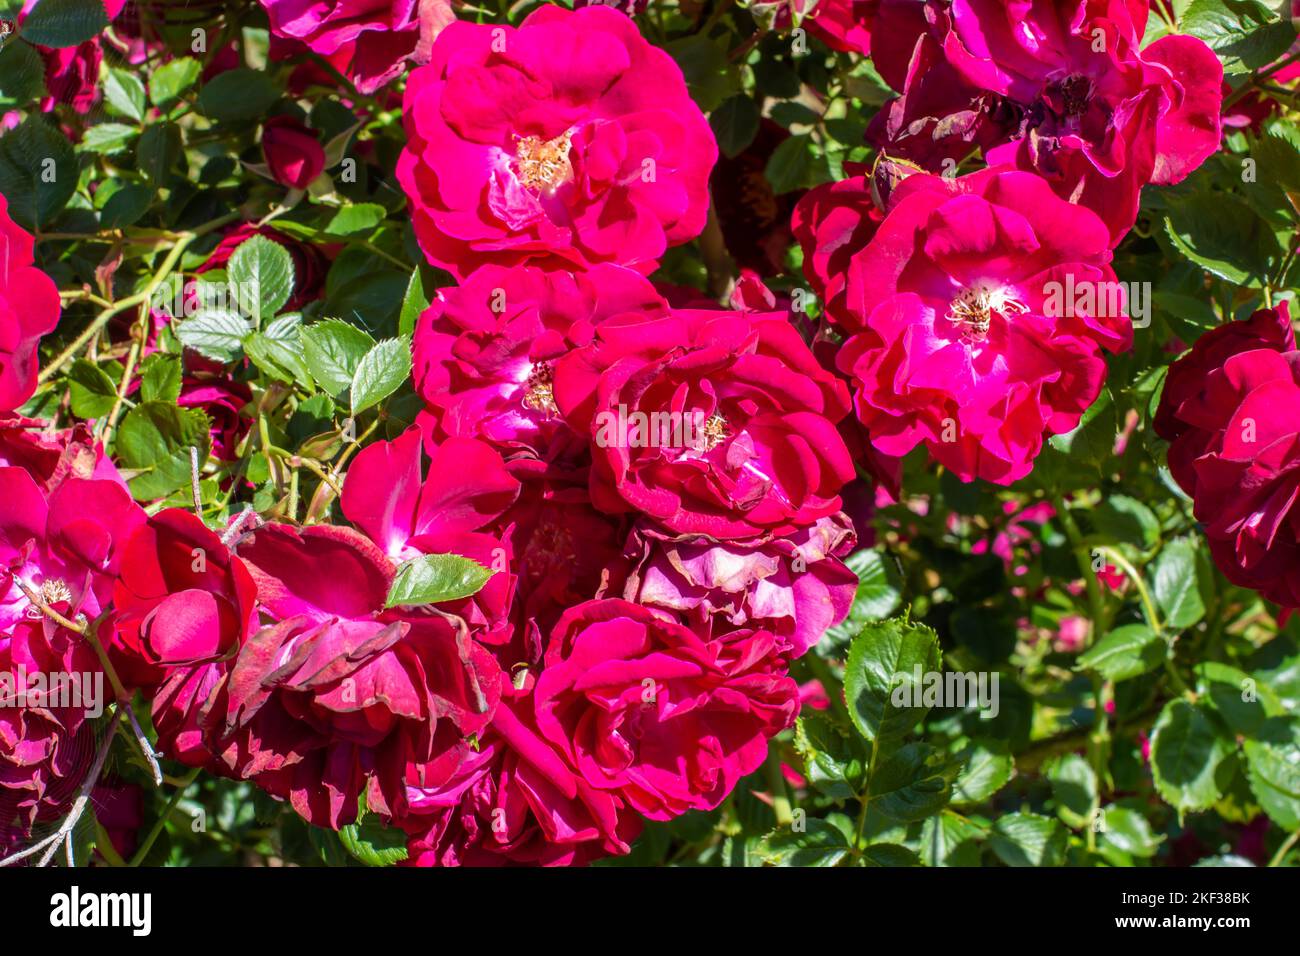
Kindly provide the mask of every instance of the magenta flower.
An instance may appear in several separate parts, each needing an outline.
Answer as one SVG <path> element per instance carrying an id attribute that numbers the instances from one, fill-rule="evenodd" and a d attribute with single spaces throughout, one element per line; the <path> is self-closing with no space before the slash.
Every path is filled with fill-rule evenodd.
<path id="1" fill-rule="evenodd" d="M 798 687 L 785 673 L 774 634 L 760 630 L 743 630 L 709 640 L 634 603 L 613 599 L 588 602 L 570 609 L 556 626 L 547 645 L 545 665 L 534 689 L 537 728 L 592 787 L 616 794 L 649 819 L 666 820 L 690 810 L 715 808 L 744 776 L 757 768 L 766 756 L 768 739 L 791 724 L 798 709 Z"/>
<path id="2" fill-rule="evenodd" d="M 449 3 L 438 0 L 259 0 L 269 16 L 272 31 L 276 36 L 300 42 L 312 51 L 328 59 L 364 94 L 373 93 L 399 76 L 409 61 L 423 62 L 436 33 L 454 19 Z"/>
<path id="3" fill-rule="evenodd" d="M 1155 423 L 1158 434 L 1171 442 L 1168 456 L 1171 473 L 1193 500 L 1195 516 L 1202 522 L 1216 564 L 1231 582 L 1257 591 L 1286 608 L 1300 608 L 1300 549 L 1295 532 L 1300 523 L 1296 502 L 1300 484 L 1299 430 L 1290 411 L 1300 394 L 1300 360 L 1287 304 L 1275 308 L 1260 310 L 1247 319 L 1221 326 L 1200 337 L 1190 352 L 1171 366 Z"/>
<path id="4" fill-rule="evenodd" d="M 707 182 L 718 152 L 710 128 L 689 95 L 679 68 L 665 52 L 648 44 L 628 17 L 600 5 L 571 11 L 544 4 L 516 28 L 455 22 L 437 37 L 429 64 L 412 72 L 403 106 L 409 143 L 398 164 L 398 177 L 409 199 L 417 237 L 429 261 L 463 280 L 480 264 L 544 263 L 564 269 L 611 261 L 648 274 L 668 247 L 692 239 L 703 227 L 708 205 Z"/>
<path id="5" fill-rule="evenodd" d="M 820 641 L 826 630 L 847 618 L 857 589 L 858 576 L 839 560 L 853 550 L 857 538 L 845 515 L 833 515 L 785 536 L 765 535 L 751 541 L 717 541 L 701 535 L 673 536 L 641 521 L 628 540 L 629 571 L 619 586 L 623 597 L 643 606 L 673 613 L 698 633 L 724 638 L 730 631 L 743 628 L 768 630 L 780 638 L 782 654 L 798 658 Z"/>
<path id="6" fill-rule="evenodd" d="M 7 411 L 21 406 L 35 391 L 38 372 L 38 346 L 40 338 L 54 329 L 58 322 L 61 308 L 57 287 L 49 277 L 34 266 L 34 238 L 13 222 L 8 213 L 8 204 L 4 196 L 0 194 L 0 410 Z"/>
<path id="7" fill-rule="evenodd" d="M 555 403 L 573 428 L 591 437 L 593 462 L 590 480 L 593 505 L 610 514 L 641 512 L 674 532 L 730 539 L 787 533 L 840 510 L 839 491 L 855 475 L 850 455 L 836 427 L 849 408 L 844 384 L 820 366 L 787 317 L 779 313 L 675 310 L 666 315 L 622 316 L 597 325 L 592 343 L 571 353 L 555 364 Z"/>
<path id="8" fill-rule="evenodd" d="M 994 168 L 954 180 L 925 175 L 906 177 L 889 195 L 887 215 L 876 229 L 855 226 L 844 234 L 856 240 L 870 233 L 866 245 L 852 247 L 843 299 L 834 299 L 830 318 L 850 336 L 837 356 L 838 367 L 853 380 L 856 410 L 876 450 L 899 457 L 923 442 L 937 460 L 967 481 L 975 477 L 1006 484 L 1028 474 L 1045 436 L 1070 430 L 1099 393 L 1106 373 L 1101 351 L 1128 349 L 1132 334 L 1110 264 L 1109 234 L 1095 213 L 1057 198 L 1044 180 L 1031 174 Z M 840 216 L 839 207 L 821 202 L 822 191 L 844 190 L 838 185 L 814 190 L 807 199 L 812 234 L 820 233 L 819 209 Z M 871 216 L 860 212 L 853 222 L 868 223 Z"/>
<path id="9" fill-rule="evenodd" d="M 1140 188 L 1148 182 L 1171 184 L 1181 181 L 1219 146 L 1222 68 L 1216 56 L 1199 38 L 1168 35 L 1140 49 L 1149 8 L 1138 0 L 924 0 L 883 0 L 875 29 L 898 40 L 887 50 L 876 50 L 880 73 L 901 95 L 877 115 L 870 134 L 880 146 L 936 169 L 944 159 L 959 160 L 973 149 L 983 149 L 989 164 L 1011 163 L 1048 178 L 1058 195 L 1097 211 L 1117 244 L 1136 219 Z"/>

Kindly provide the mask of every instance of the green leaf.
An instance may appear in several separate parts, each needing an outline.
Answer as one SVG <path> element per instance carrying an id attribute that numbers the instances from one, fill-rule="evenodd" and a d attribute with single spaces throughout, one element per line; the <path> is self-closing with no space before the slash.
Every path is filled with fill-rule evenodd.
<path id="1" fill-rule="evenodd" d="M 117 385 L 100 367 L 84 359 L 77 359 L 69 369 L 71 407 L 74 415 L 81 418 L 94 419 L 102 417 L 110 413 L 117 403 Z"/>
<path id="2" fill-rule="evenodd" d="M 937 636 L 931 628 L 898 619 L 866 625 L 851 645 L 845 668 L 845 696 L 851 718 L 860 732 L 870 741 L 896 739 L 907 733 L 929 710 L 920 702 L 921 686 L 914 686 L 917 667 L 923 674 L 940 671 L 941 663 Z"/>
<path id="3" fill-rule="evenodd" d="M 183 157 L 183 144 L 179 128 L 172 123 L 149 125 L 141 136 L 136 148 L 136 152 L 139 168 L 157 185 L 166 185 L 176 167 Z"/>
<path id="4" fill-rule="evenodd" d="M 353 416 L 381 402 L 399 388 L 411 375 L 412 361 L 409 337 L 403 336 L 398 338 L 381 341 L 364 356 L 358 364 L 352 380 L 350 393 Z"/>
<path id="5" fill-rule="evenodd" d="M 1070 456 L 1071 460 L 1079 464 L 1098 465 L 1111 456 L 1118 430 L 1118 424 L 1113 399 L 1110 390 L 1103 388 L 1098 397 L 1082 416 L 1078 425 L 1069 432 L 1049 437 L 1048 442 L 1055 450 Z"/>
<path id="6" fill-rule="evenodd" d="M 1239 285 L 1260 286 L 1265 282 L 1280 257 L 1281 250 L 1275 235 L 1246 205 L 1224 193 L 1194 193 L 1172 205 L 1165 220 L 1165 230 L 1176 250 L 1208 272 Z"/>
<path id="7" fill-rule="evenodd" d="M 1105 809 L 1099 847 L 1104 856 L 1109 847 L 1131 857 L 1149 858 L 1155 855 L 1163 838 L 1154 835 L 1148 820 L 1136 810 L 1112 804 Z"/>
<path id="8" fill-rule="evenodd" d="M 1160 534 L 1160 522 L 1149 507 L 1135 498 L 1124 495 L 1110 495 L 1089 513 L 1089 518 L 1106 544 L 1126 543 L 1146 552 L 1158 543 Z"/>
<path id="9" fill-rule="evenodd" d="M 292 259 L 289 253 L 282 245 L 261 235 L 255 235 L 241 243 L 231 255 L 227 268 L 229 280 L 236 290 L 238 302 L 253 307 L 255 324 L 260 324 L 261 319 L 273 317 L 289 298 L 293 290 L 295 275 Z"/>
<path id="10" fill-rule="evenodd" d="M 1270 717 L 1281 716 L 1285 710 L 1272 688 L 1232 666 L 1216 662 L 1203 662 L 1195 667 L 1198 691 L 1202 702 L 1211 705 L 1234 733 L 1253 736 Z"/>
<path id="11" fill-rule="evenodd" d="M 1289 17 L 1282 17 L 1258 0 L 1194 0 L 1181 20 L 1181 31 L 1203 40 L 1219 57 L 1227 74 L 1245 73 L 1268 64 L 1286 52 L 1297 36 Z"/>
<path id="12" fill-rule="evenodd" d="M 1165 705 L 1152 731 L 1150 762 L 1157 790 L 1168 803 L 1180 811 L 1207 809 L 1219 799 L 1220 793 L 1216 780 L 1216 772 L 1220 763 L 1233 749 L 1204 708 L 1183 699 L 1176 699 Z"/>
<path id="13" fill-rule="evenodd" d="M 361 816 L 358 822 L 341 827 L 338 832 L 340 841 L 351 855 L 367 866 L 376 867 L 391 866 L 407 858 L 407 833 L 398 827 L 384 825 L 378 817 L 368 813 Z"/>
<path id="14" fill-rule="evenodd" d="M 198 448 L 200 461 L 206 460 L 210 446 L 210 421 L 200 409 L 183 408 L 171 403 L 153 401 L 140 403 L 124 417 L 116 435 L 115 451 L 121 462 L 129 469 L 144 472 L 130 480 L 129 485 L 133 496 L 142 501 L 163 497 L 191 482 L 190 447 Z"/>
<path id="15" fill-rule="evenodd" d="M 1198 578 L 1198 565 L 1195 545 L 1190 538 L 1179 538 L 1168 543 L 1162 550 L 1155 563 L 1152 581 L 1152 589 L 1157 603 L 1164 616 L 1166 626 L 1177 629 L 1191 627 L 1204 617 L 1205 607 Z"/>
<path id="16" fill-rule="evenodd" d="M 949 759 L 930 744 L 912 743 L 901 747 L 887 758 L 871 777 L 871 807 L 889 818 L 905 822 L 914 822 L 937 812 L 949 803 L 952 795 L 952 785 L 960 770 L 960 763 Z"/>
<path id="17" fill-rule="evenodd" d="M 1294 831 L 1300 828 L 1300 719 L 1279 717 L 1271 719 L 1259 729 L 1259 739 L 1247 739 L 1244 744 L 1251 790 L 1267 815 L 1283 830 Z"/>
<path id="18" fill-rule="evenodd" d="M 0 137 L 0 193 L 7 198 L 9 215 L 21 226 L 29 231 L 34 231 L 53 221 L 75 193 L 78 179 L 77 161 L 73 146 L 63 134 L 38 115 L 29 115 L 19 126 Z"/>
<path id="19" fill-rule="evenodd" d="M 196 59 L 189 57 L 181 57 L 168 62 L 153 72 L 149 81 L 149 94 L 151 103 L 161 109 L 167 109 L 181 99 L 196 83 L 202 71 L 202 64 Z"/>
<path id="20" fill-rule="evenodd" d="M 217 122 L 231 122 L 246 121 L 264 117 L 281 96 L 281 90 L 266 72 L 245 68 L 237 68 L 220 73 L 205 84 L 198 98 L 198 106 L 205 115 Z"/>
<path id="21" fill-rule="evenodd" d="M 1055 759 L 1045 768 L 1057 803 L 1057 813 L 1067 825 L 1077 829 L 1092 825 L 1092 815 L 1099 806 L 1099 794 L 1096 774 L 1086 760 L 1078 754 L 1068 754 Z"/>
<path id="22" fill-rule="evenodd" d="M 312 385 L 312 378 L 299 352 L 282 341 L 261 332 L 254 332 L 243 340 L 243 350 L 250 360 L 261 370 L 277 380 L 291 384 L 299 383 L 307 387 Z"/>
<path id="23" fill-rule="evenodd" d="M 345 206 L 338 210 L 327 225 L 326 232 L 331 235 L 344 237 L 370 233 L 385 219 L 387 212 L 383 206 L 373 203 L 359 203 Z"/>
<path id="24" fill-rule="evenodd" d="M 945 810 L 939 814 L 926 818 L 922 825 L 921 838 L 921 854 L 926 864 L 933 867 L 948 866 L 977 866 L 979 861 L 979 849 L 977 843 L 983 836 L 984 831 L 972 821 L 949 810 Z"/>
<path id="25" fill-rule="evenodd" d="M 319 385 L 332 396 L 337 396 L 352 386 L 352 380 L 361 361 L 376 345 L 374 339 L 365 331 L 342 321 L 331 319 L 300 328 L 300 335 L 304 360 L 312 376 Z"/>
<path id="26" fill-rule="evenodd" d="M 1168 644 L 1147 625 L 1135 623 L 1121 626 L 1112 631 L 1076 659 L 1076 670 L 1093 670 L 1108 680 L 1117 681 L 1127 680 L 1161 667 L 1167 654 Z"/>
<path id="27" fill-rule="evenodd" d="M 420 315 L 429 307 L 436 293 L 438 278 L 437 271 L 422 264 L 413 270 L 404 296 L 398 322 L 398 334 L 412 336 Z"/>
<path id="28" fill-rule="evenodd" d="M 765 836 L 758 844 L 756 854 L 765 864 L 780 867 L 832 867 L 838 865 L 851 851 L 850 838 L 830 822 L 817 818 L 807 818 L 803 832 L 797 832 L 791 827 L 783 827 Z"/>
<path id="29" fill-rule="evenodd" d="M 139 124 L 145 119 L 147 99 L 144 83 L 132 72 L 116 68 L 109 68 L 106 72 L 103 88 L 106 107 L 111 114 L 133 120 Z"/>
<path id="30" fill-rule="evenodd" d="M 829 798 L 844 800 L 855 798 L 861 790 L 861 783 L 865 770 L 865 762 L 856 745 L 856 739 L 826 716 L 812 711 L 807 711 L 797 720 L 794 741 L 795 749 L 803 759 L 807 778 L 810 784 Z"/>
<path id="31" fill-rule="evenodd" d="M 758 131 L 761 117 L 758 107 L 750 97 L 742 93 L 731 97 L 721 104 L 708 118 L 715 135 L 720 150 L 726 157 L 734 157 L 746 149 L 753 141 Z"/>
<path id="32" fill-rule="evenodd" d="M 44 66 L 39 53 L 30 44 L 11 39 L 0 47 L 0 112 L 20 108 L 43 97 L 46 91 L 44 80 Z"/>
<path id="33" fill-rule="evenodd" d="M 392 607 L 400 605 L 415 606 L 448 602 L 471 596 L 481 590 L 495 572 L 472 559 L 454 554 L 425 554 L 404 562 L 398 568 L 389 591 L 385 606 Z"/>
<path id="34" fill-rule="evenodd" d="M 818 158 L 814 150 L 814 145 L 809 133 L 790 136 L 774 150 L 765 167 L 765 175 L 773 190 L 778 195 L 798 189 L 810 187 L 818 183 Z"/>
<path id="35" fill-rule="evenodd" d="M 1063 864 L 1067 843 L 1067 834 L 1057 820 L 1033 813 L 1019 812 L 1001 817 L 994 822 L 990 839 L 990 846 L 1001 861 L 1010 867 L 1030 867 L 1059 866 Z"/>
<path id="36" fill-rule="evenodd" d="M 901 600 L 902 584 L 894 560 L 879 550 L 864 549 L 851 554 L 844 563 L 857 575 L 859 580 L 853 604 L 845 621 L 828 629 L 827 634 L 834 641 L 850 640 L 869 622 L 883 619 L 896 610 Z"/>
<path id="37" fill-rule="evenodd" d="M 176 402 L 179 397 L 182 385 L 182 370 L 180 358 L 160 353 L 154 353 L 147 358 L 142 366 L 140 397 L 146 402 Z"/>
<path id="38" fill-rule="evenodd" d="M 83 135 L 82 147 L 88 151 L 108 155 L 123 152 L 139 134 L 137 127 L 116 123 L 101 123 L 88 128 Z"/>
<path id="39" fill-rule="evenodd" d="M 177 338 L 186 346 L 194 349 L 204 356 L 224 363 L 234 361 L 242 352 L 242 342 L 251 330 L 249 322 L 236 312 L 226 309 L 202 309 L 201 311 L 175 326 Z"/>
<path id="40" fill-rule="evenodd" d="M 147 212 L 155 197 L 155 191 L 151 187 L 136 183 L 129 183 L 116 190 L 103 206 L 100 215 L 100 226 L 104 229 L 118 229 L 134 224 Z"/>
<path id="41" fill-rule="evenodd" d="M 22 23 L 22 37 L 30 43 L 53 48 L 63 48 L 74 47 L 96 36 L 109 25 L 103 0 L 40 0 Z"/>
<path id="42" fill-rule="evenodd" d="M 965 763 L 954 783 L 952 801 L 955 805 L 966 805 L 983 803 L 1010 782 L 1015 772 L 1014 760 L 1004 743 L 974 742 L 966 755 Z"/>
<path id="43" fill-rule="evenodd" d="M 915 852 L 900 844 L 892 843 L 876 843 L 869 846 L 862 852 L 861 865 L 875 867 L 911 867 L 920 865 L 920 860 Z"/>
<path id="44" fill-rule="evenodd" d="M 683 73 L 690 94 L 703 112 L 708 113 L 717 108 L 722 102 L 739 89 L 740 79 L 737 67 L 731 63 L 724 48 L 704 35 L 695 34 L 672 41 L 665 46 L 665 50 L 676 60 Z"/>

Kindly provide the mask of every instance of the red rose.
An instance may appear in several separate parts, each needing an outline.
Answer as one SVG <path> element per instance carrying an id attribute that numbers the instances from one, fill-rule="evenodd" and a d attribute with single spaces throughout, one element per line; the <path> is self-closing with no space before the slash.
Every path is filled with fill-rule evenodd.
<path id="1" fill-rule="evenodd" d="M 649 819 L 668 820 L 690 809 L 712 809 L 720 803 L 742 777 L 756 769 L 767 756 L 767 740 L 791 724 L 798 710 L 798 686 L 786 675 L 775 635 L 767 631 L 735 631 L 723 639 L 705 640 L 686 627 L 662 619 L 651 610 L 626 601 L 611 599 L 586 602 L 567 611 L 553 630 L 534 692 L 537 724 L 542 736 L 555 746 L 594 788 L 616 793 Z"/>
<path id="2" fill-rule="evenodd" d="M 1168 466 L 1178 482 L 1193 499 L 1195 516 L 1201 521 L 1215 562 L 1232 583 L 1259 591 L 1267 598 L 1289 608 L 1300 607 L 1300 507 L 1300 431 L 1293 412 L 1300 398 L 1300 360 L 1286 302 L 1276 308 L 1258 311 L 1248 319 L 1214 329 L 1199 338 L 1190 353 L 1171 366 L 1155 421 L 1156 432 L 1171 442 Z"/>
<path id="3" fill-rule="evenodd" d="M 623 315 L 597 325 L 592 343 L 565 356 L 555 365 L 554 390 L 556 405 L 574 428 L 592 437 L 592 504 L 607 513 L 642 512 L 678 533 L 699 533 L 721 538 L 746 538 L 767 532 L 782 534 L 840 510 L 839 490 L 855 476 L 851 459 L 836 426 L 849 410 L 845 385 L 821 367 L 784 314 L 772 313 L 675 310 L 665 315 Z"/>
<path id="4" fill-rule="evenodd" d="M 263 126 L 262 145 L 267 164 L 274 179 L 280 184 L 293 189 L 306 189 L 323 171 L 325 163 L 325 153 L 314 132 L 292 118 L 280 116 L 267 121 Z"/>

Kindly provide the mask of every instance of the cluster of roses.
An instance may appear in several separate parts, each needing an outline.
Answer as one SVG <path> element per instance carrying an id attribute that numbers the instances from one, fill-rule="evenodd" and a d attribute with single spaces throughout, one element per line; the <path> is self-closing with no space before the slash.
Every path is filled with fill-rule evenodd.
<path id="1" fill-rule="evenodd" d="M 54 434 L 21 418 L 5 425 L 1 535 L 8 583 L 0 658 L 95 668 L 78 639 L 32 607 L 96 621 L 121 683 L 150 699 L 160 747 L 170 758 L 255 784 L 318 825 L 340 828 L 366 810 L 407 831 L 412 863 L 575 862 L 626 851 L 641 822 L 717 806 L 798 712 L 789 665 L 847 613 L 857 581 L 841 560 L 857 543 L 842 497 L 847 483 L 921 444 L 956 475 L 1008 484 L 1028 474 L 1046 436 L 1071 430 L 1104 386 L 1104 352 L 1128 349 L 1132 331 L 1122 311 L 1061 298 L 1060 291 L 1113 285 L 1112 250 L 1134 223 L 1143 184 L 1179 182 L 1219 145 L 1222 68 L 1201 41 L 1173 35 L 1142 48 L 1147 0 L 877 0 L 820 4 L 809 23 L 834 48 L 867 52 L 874 31 L 878 71 L 898 92 L 868 133 L 886 159 L 803 197 L 792 224 L 823 316 L 807 343 L 804 318 L 746 279 L 726 311 L 649 281 L 666 250 L 704 229 L 717 145 L 672 58 L 643 39 L 629 16 L 608 6 L 539 8 L 516 28 L 456 21 L 429 0 L 298 3 L 264 0 L 275 36 L 328 57 L 362 91 L 379 89 L 412 62 L 403 107 L 408 142 L 397 167 L 421 250 L 456 279 L 419 319 L 413 339 L 415 384 L 426 408 L 409 432 L 365 447 L 349 467 L 339 503 L 349 525 L 233 524 L 219 533 L 180 509 L 145 515 L 84 428 Z M 1270 312 L 1242 333 L 1220 329 L 1172 370 L 1158 428 L 1175 442 L 1170 465 L 1213 519 L 1214 552 L 1267 594 L 1294 603 L 1300 586 L 1276 571 L 1277 533 L 1291 514 L 1293 439 L 1246 414 L 1295 382 L 1285 312 Z M 84 727 L 68 714 L 0 714 L 0 811 L 30 824 L 64 800 L 84 746 Z M 36 342 L 57 323 L 58 292 L 31 264 L 31 242 L 0 210 L 7 252 L 0 284 L 0 407 L 18 408 L 34 387 Z M 478 592 L 436 605 L 390 606 L 389 593 L 402 563 L 438 553 L 466 556 L 494 572 Z M 314 150 L 277 178 L 299 189 L 320 170 Z M 1264 491 L 1224 512 L 1215 503 L 1239 485 Z M 988 166 L 960 178 L 949 173 L 978 150 Z"/>

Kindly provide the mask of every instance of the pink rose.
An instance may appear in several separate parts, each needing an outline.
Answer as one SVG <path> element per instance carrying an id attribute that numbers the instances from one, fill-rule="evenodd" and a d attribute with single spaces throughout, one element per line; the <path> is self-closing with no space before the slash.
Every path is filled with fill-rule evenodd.
<path id="1" fill-rule="evenodd" d="M 42 336 L 53 331 L 59 320 L 61 305 L 57 287 L 49 277 L 34 266 L 34 239 L 9 218 L 7 199 L 0 194 L 0 410 L 12 410 L 26 402 L 36 389 L 38 370 L 38 344 Z"/>
<path id="2" fill-rule="evenodd" d="M 701 535 L 673 536 L 641 521 L 628 539 L 627 554 L 631 566 L 615 592 L 643 606 L 677 615 L 696 632 L 726 639 L 727 632 L 739 628 L 763 628 L 780 638 L 782 654 L 798 658 L 820 641 L 827 629 L 846 619 L 856 594 L 858 577 L 840 560 L 854 549 L 855 534 L 845 515 L 833 515 L 785 536 L 762 536 L 750 541 L 717 541 Z"/>
<path id="3" fill-rule="evenodd" d="M 1137 215 L 1139 191 L 1145 183 L 1177 184 L 1219 147 L 1222 68 L 1215 54 L 1198 38 L 1173 34 L 1140 49 L 1148 12 L 1148 4 L 1133 0 L 924 0 L 882 0 L 875 30 L 896 39 L 877 61 L 882 75 L 901 94 L 874 119 L 870 135 L 878 145 L 936 169 L 942 159 L 961 159 L 973 146 L 984 149 L 989 164 L 1011 163 L 1048 178 L 1057 194 L 1095 210 L 1106 223 L 1115 245 L 1131 227 Z"/>
<path id="4" fill-rule="evenodd" d="M 953 180 L 925 175 L 911 175 L 890 191 L 887 214 L 878 227 L 867 229 L 868 215 L 858 214 L 844 235 L 855 242 L 870 233 L 870 240 L 848 252 L 848 280 L 830 318 L 850 336 L 837 356 L 838 367 L 853 380 L 856 411 L 877 451 L 900 457 L 923 442 L 938 461 L 966 481 L 978 477 L 1005 485 L 1028 474 L 1046 436 L 1071 430 L 1101 390 L 1106 368 L 1101 352 L 1128 349 L 1132 334 L 1110 264 L 1110 237 L 1103 223 L 1092 211 L 1057 198 L 1044 180 L 1032 174 L 993 168 Z M 823 190 L 845 191 L 834 185 L 814 190 L 806 200 L 813 220 L 823 207 L 840 216 L 838 207 L 821 203 Z"/>
<path id="5" fill-rule="evenodd" d="M 576 326 L 589 334 L 589 328 L 619 314 L 666 312 L 666 305 L 649 281 L 631 269 L 603 264 L 584 272 L 545 271 L 534 267 L 483 266 L 460 285 L 442 289 L 416 325 L 413 342 L 415 388 L 426 400 L 441 434 L 483 439 L 507 454 L 571 470 L 574 458 L 585 452 L 585 440 L 566 426 L 554 403 L 552 378 L 554 363 L 576 345 L 569 332 Z"/>
<path id="6" fill-rule="evenodd" d="M 407 788 L 407 814 L 398 821 L 409 833 L 407 866 L 510 865 L 576 866 L 610 854 L 626 854 L 642 823 L 619 796 L 596 788 L 567 764 L 559 751 L 539 735 L 531 711 L 531 685 L 519 691 L 503 678 L 502 695 L 491 729 L 452 779 L 434 788 L 411 780 Z"/>
<path id="7" fill-rule="evenodd" d="M 621 316 L 597 325 L 592 343 L 567 355 L 554 366 L 555 403 L 574 429 L 591 436 L 593 461 L 590 480 L 592 503 L 606 513 L 640 512 L 679 534 L 706 534 L 724 540 L 790 532 L 840 510 L 839 490 L 855 475 L 848 451 L 836 427 L 849 408 L 844 384 L 820 366 L 787 318 L 778 313 L 676 310 L 665 315 Z"/>
<path id="8" fill-rule="evenodd" d="M 584 603 L 569 610 L 557 623 L 547 647 L 545 665 L 534 690 L 537 726 L 542 736 L 563 754 L 586 782 L 597 789 L 617 794 L 643 815 L 654 820 L 668 820 L 690 810 L 716 808 L 742 777 L 756 769 L 767 756 L 767 740 L 791 724 L 798 710 L 798 687 L 785 673 L 776 637 L 767 631 L 735 631 L 721 639 L 706 640 L 685 627 L 659 618 L 653 611 L 625 601 L 611 599 Z"/>
<path id="9" fill-rule="evenodd" d="M 437 32 L 455 18 L 446 0 L 321 0 L 317 2 L 302 0 L 260 0 L 268 15 L 273 33 L 277 36 L 302 43 L 312 51 L 328 59 L 364 94 L 371 94 L 400 75 L 408 60 L 424 61 L 429 46 Z"/>
<path id="10" fill-rule="evenodd" d="M 708 206 L 708 175 L 718 155 L 711 130 L 688 92 L 680 70 L 665 51 L 648 44 L 628 17 L 600 5 L 572 11 L 543 4 L 517 28 L 456 22 L 437 37 L 429 64 L 412 72 L 403 109 L 409 142 L 398 163 L 397 175 L 409 199 L 417 237 L 429 261 L 463 280 L 479 265 L 537 263 L 565 269 L 612 261 L 649 274 L 668 247 L 693 239 L 703 228 Z"/>

